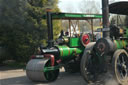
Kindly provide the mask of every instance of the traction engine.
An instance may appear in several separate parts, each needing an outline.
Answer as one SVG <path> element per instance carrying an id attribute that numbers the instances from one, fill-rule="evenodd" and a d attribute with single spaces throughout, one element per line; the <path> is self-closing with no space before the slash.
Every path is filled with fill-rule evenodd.
<path id="1" fill-rule="evenodd" d="M 87 45 L 83 56 L 82 55 L 81 64 L 81 73 L 84 79 L 89 83 L 95 82 L 99 81 L 99 78 L 104 78 L 102 77 L 101 76 L 108 72 L 114 76 L 114 80 L 115 78 L 119 84 L 124 84 L 124 85 L 128 84 L 128 29 L 123 29 L 119 28 L 114 25 L 110 25 L 109 27 L 109 9 L 110 9 L 108 4 L 108 0 L 102 0 L 103 22 L 103 38 L 99 39 L 95 44 L 91 46 Z M 118 5 L 114 5 L 114 7 L 116 6 Z M 118 10 L 117 8 L 116 11 Z"/>

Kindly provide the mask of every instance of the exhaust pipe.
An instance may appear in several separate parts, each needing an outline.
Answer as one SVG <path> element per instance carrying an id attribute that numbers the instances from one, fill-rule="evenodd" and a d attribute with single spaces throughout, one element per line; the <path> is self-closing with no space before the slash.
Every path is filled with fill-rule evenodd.
<path id="1" fill-rule="evenodd" d="M 47 12 L 47 21 L 48 33 L 48 46 L 49 48 L 53 47 L 54 43 L 53 38 L 53 28 L 52 17 L 52 13 L 48 11 Z"/>
<path id="2" fill-rule="evenodd" d="M 109 21 L 109 1 L 107 0 L 102 0 L 102 9 L 103 23 L 103 38 L 110 38 L 110 34 Z"/>

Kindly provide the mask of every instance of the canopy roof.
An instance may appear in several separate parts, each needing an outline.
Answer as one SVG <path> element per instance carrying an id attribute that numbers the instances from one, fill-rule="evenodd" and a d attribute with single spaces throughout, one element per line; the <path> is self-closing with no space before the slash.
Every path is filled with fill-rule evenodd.
<path id="1" fill-rule="evenodd" d="M 113 3 L 109 5 L 109 9 L 110 13 L 118 14 L 127 15 L 128 15 L 128 1 L 121 1 L 119 2 Z"/>
<path id="2" fill-rule="evenodd" d="M 102 14 L 89 14 L 75 13 L 53 13 L 53 17 L 52 15 L 53 19 L 57 19 L 70 20 L 81 20 L 94 19 L 98 19 L 102 18 Z M 43 17 L 46 18 L 46 16 Z"/>

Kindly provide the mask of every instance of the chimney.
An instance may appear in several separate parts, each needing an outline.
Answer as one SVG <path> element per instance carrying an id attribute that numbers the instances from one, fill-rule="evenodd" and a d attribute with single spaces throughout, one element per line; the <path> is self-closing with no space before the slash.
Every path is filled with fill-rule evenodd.
<path id="1" fill-rule="evenodd" d="M 53 38 L 53 29 L 52 16 L 51 9 L 47 9 L 47 21 L 48 33 L 48 46 L 49 48 L 53 47 L 54 43 Z"/>
<path id="2" fill-rule="evenodd" d="M 103 38 L 109 38 L 110 37 L 110 33 L 109 22 L 109 3 L 108 2 L 110 1 L 106 0 L 102 0 L 102 9 L 103 23 Z"/>

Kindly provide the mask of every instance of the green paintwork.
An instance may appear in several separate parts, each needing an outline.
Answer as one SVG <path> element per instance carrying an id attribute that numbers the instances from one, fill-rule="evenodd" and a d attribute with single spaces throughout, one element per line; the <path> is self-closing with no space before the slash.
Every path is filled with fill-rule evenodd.
<path id="1" fill-rule="evenodd" d="M 59 14 L 55 14 L 54 13 L 53 18 L 89 18 L 87 17 L 96 18 L 102 18 L 102 15 L 100 14 L 86 14 L 72 13 L 57 13 Z"/>
<path id="2" fill-rule="evenodd" d="M 128 28 L 125 28 L 126 32 L 126 34 L 123 34 L 125 35 L 123 36 L 128 38 Z"/>
<path id="3" fill-rule="evenodd" d="M 77 19 L 82 20 L 93 19 L 102 18 L 102 14 L 89 14 L 75 13 L 53 13 L 53 14 L 52 18 L 55 19 Z M 44 19 L 46 19 L 46 16 L 43 16 Z"/>
<path id="4" fill-rule="evenodd" d="M 80 48 L 70 48 L 67 46 L 58 46 L 58 48 L 60 52 L 60 57 L 63 61 L 64 60 L 70 59 L 77 55 L 82 53 L 84 49 Z"/>
<path id="5" fill-rule="evenodd" d="M 81 46 L 81 43 L 80 38 L 69 38 L 69 46 L 72 47 L 77 47 Z"/>
<path id="6" fill-rule="evenodd" d="M 117 49 L 127 48 L 126 47 L 128 44 L 128 42 L 125 40 L 114 40 L 114 42 L 116 46 Z"/>
<path id="7" fill-rule="evenodd" d="M 46 67 L 44 68 L 43 72 L 46 72 L 56 70 L 60 68 L 59 64 L 58 66 L 54 66 Z"/>

